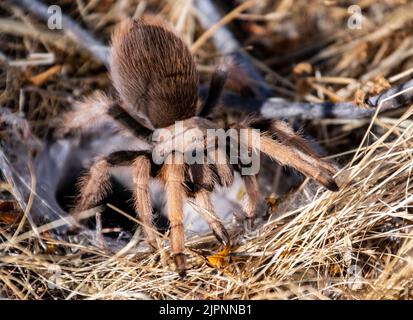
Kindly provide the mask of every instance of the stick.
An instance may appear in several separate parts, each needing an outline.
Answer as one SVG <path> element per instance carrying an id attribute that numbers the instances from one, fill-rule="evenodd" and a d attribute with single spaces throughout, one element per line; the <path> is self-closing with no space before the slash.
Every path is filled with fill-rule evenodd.
<path id="1" fill-rule="evenodd" d="M 225 106 L 239 111 L 251 113 L 257 113 L 268 119 L 275 119 L 294 118 L 311 120 L 327 118 L 358 119 L 371 117 L 375 112 L 378 105 L 382 102 L 381 112 L 399 108 L 413 102 L 413 80 L 410 80 L 403 84 L 389 89 L 380 94 L 367 99 L 367 103 L 371 108 L 363 108 L 351 102 L 342 102 L 338 103 L 326 102 L 318 103 L 292 102 L 279 98 L 272 98 L 262 99 L 241 97 L 236 94 L 229 92 L 223 92 L 222 101 Z M 201 88 L 201 95 L 205 95 L 205 88 Z"/>
<path id="2" fill-rule="evenodd" d="M 73 19 L 62 13 L 62 29 L 65 35 L 72 40 L 78 45 L 90 53 L 97 60 L 108 66 L 109 64 L 109 52 L 107 47 L 88 32 L 79 26 Z M 48 6 L 37 0 L 9 0 L 15 5 L 27 11 L 41 20 L 47 22 L 51 15 L 48 11 Z"/>
<path id="3" fill-rule="evenodd" d="M 240 13 L 256 4 L 254 0 L 250 0 L 243 3 L 229 13 L 227 15 L 220 19 L 212 25 L 207 28 L 205 28 L 206 30 L 193 44 L 191 47 L 191 52 L 194 53 L 207 42 L 208 39 L 212 37 L 222 28 L 236 18 Z M 200 20 L 210 23 L 212 19 L 207 20 L 201 17 Z M 208 4 L 212 6 L 208 9 L 215 9 L 212 3 Z M 220 17 L 217 15 L 216 13 L 216 17 Z M 205 2 L 204 3 L 205 6 Z"/>
<path id="4" fill-rule="evenodd" d="M 238 41 L 229 30 L 224 25 L 213 33 L 212 38 L 215 45 L 221 54 L 226 55 L 232 55 L 236 61 L 240 63 L 250 77 L 257 85 L 257 93 L 263 97 L 267 97 L 273 95 L 272 90 L 260 73 L 256 69 L 251 60 L 248 53 L 244 50 Z M 209 0 L 195 0 L 195 5 L 199 12 L 198 19 L 203 28 L 207 30 L 214 27 L 222 18 L 213 3 Z"/>

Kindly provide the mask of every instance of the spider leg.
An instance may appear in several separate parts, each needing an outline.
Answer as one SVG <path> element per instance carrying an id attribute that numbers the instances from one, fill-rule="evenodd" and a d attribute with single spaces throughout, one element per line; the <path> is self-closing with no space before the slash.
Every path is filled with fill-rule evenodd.
<path id="1" fill-rule="evenodd" d="M 138 120 L 131 116 L 129 112 L 117 102 L 110 97 L 100 92 L 98 92 L 82 101 L 74 103 L 73 109 L 65 113 L 60 120 L 56 120 L 54 133 L 56 137 L 66 137 L 77 133 L 81 133 L 90 131 L 97 127 L 101 126 L 108 123 L 113 123 L 113 119 L 118 125 L 119 129 L 125 129 L 132 133 L 136 138 L 144 139 L 148 137 L 152 134 L 153 130 L 145 126 Z"/>
<path id="2" fill-rule="evenodd" d="M 313 179 L 331 191 L 338 191 L 339 189 L 333 177 L 333 176 L 336 171 L 334 167 L 318 157 L 314 150 L 309 153 L 305 149 L 311 148 L 306 145 L 303 151 L 291 142 L 283 143 L 272 138 L 272 136 L 267 132 L 262 133 L 260 136 L 259 147 L 255 144 L 248 146 L 251 150 L 251 147 L 255 149 L 284 165 L 292 167 L 301 172 L 308 177 Z M 243 141 L 250 141 L 250 139 L 253 135 L 252 128 L 241 126 L 232 126 L 235 128 L 240 129 L 240 136 Z"/>
<path id="3" fill-rule="evenodd" d="M 167 202 L 167 211 L 170 224 L 170 235 L 171 247 L 177 272 L 183 278 L 186 274 L 186 259 L 184 253 L 185 248 L 184 243 L 185 239 L 184 235 L 183 216 L 183 202 L 186 194 L 184 184 L 185 175 L 183 162 L 175 162 L 173 153 L 167 158 L 166 162 L 161 169 L 160 176 L 161 180 L 164 182 Z"/>
<path id="4" fill-rule="evenodd" d="M 296 133 L 294 131 L 286 122 L 282 121 L 273 121 L 270 129 L 271 133 L 274 133 L 284 144 L 288 145 L 293 148 L 298 155 L 303 159 L 307 159 L 311 158 L 319 167 L 323 168 L 329 172 L 333 175 L 337 172 L 336 168 L 335 168 L 329 163 L 320 159 L 315 151 L 303 137 Z"/>
<path id="5" fill-rule="evenodd" d="M 134 197 L 135 201 L 135 208 L 142 222 L 144 231 L 147 237 L 148 244 L 153 248 L 157 248 L 156 239 L 152 219 L 152 207 L 150 198 L 148 185 L 151 174 L 152 165 L 149 157 L 150 153 L 147 151 L 116 151 L 105 157 L 101 157 L 90 169 L 88 174 L 82 177 L 79 184 L 79 197 L 75 208 L 75 212 L 79 212 L 90 208 L 96 205 L 105 198 L 110 190 L 110 168 L 117 166 L 125 166 L 129 165 L 133 167 L 133 180 L 135 187 Z"/>
<path id="6" fill-rule="evenodd" d="M 153 210 L 149 190 L 149 182 L 151 175 L 151 162 L 147 155 L 141 155 L 136 158 L 133 163 L 133 182 L 135 187 L 134 194 L 134 201 L 135 209 L 138 214 L 143 226 L 144 233 L 146 234 L 148 244 L 154 249 L 157 249 L 157 245 L 152 216 Z"/>
<path id="7" fill-rule="evenodd" d="M 137 137 L 140 138 L 150 137 L 153 132 L 153 130 L 146 127 L 133 117 L 132 117 L 128 111 L 119 104 L 114 103 L 107 109 L 107 114 Z"/>
<path id="8" fill-rule="evenodd" d="M 227 231 L 216 214 L 210 199 L 210 194 L 213 190 L 215 185 L 218 181 L 222 184 L 221 180 L 219 179 L 217 166 L 210 165 L 206 164 L 195 164 L 187 166 L 186 186 L 187 186 L 189 195 L 193 196 L 198 207 L 196 208 L 208 224 L 216 237 L 223 245 L 230 245 L 230 239 Z"/>
<path id="9" fill-rule="evenodd" d="M 285 145 L 278 141 L 274 140 L 266 134 L 262 134 L 260 140 L 260 151 L 283 165 L 291 166 L 311 178 L 315 180 L 328 189 L 332 191 L 338 191 L 338 187 L 334 179 L 331 171 L 320 165 L 321 159 L 314 155 L 308 154 L 304 154 L 301 152 L 297 152 L 297 149 L 289 145 Z"/>
<path id="10" fill-rule="evenodd" d="M 73 109 L 65 113 L 61 118 L 56 120 L 54 125 L 55 129 L 54 135 L 58 137 L 64 137 L 72 135 L 79 132 L 86 132 L 91 130 L 95 127 L 102 125 L 111 121 L 111 118 L 108 116 L 107 111 L 113 103 L 112 99 L 101 92 L 98 92 L 84 100 L 75 103 Z"/>
<path id="11" fill-rule="evenodd" d="M 320 168 L 328 171 L 332 175 L 336 174 L 337 170 L 333 165 L 328 162 L 321 159 L 316 152 L 303 137 L 296 133 L 290 125 L 284 121 L 276 121 L 264 119 L 257 120 L 253 119 L 248 123 L 251 127 L 260 129 L 262 132 L 266 132 L 284 145 L 289 147 L 295 152 L 296 156 L 307 162 L 313 163 Z"/>
<path id="12" fill-rule="evenodd" d="M 216 147 L 214 153 L 215 151 L 215 164 L 213 165 L 213 169 L 215 169 L 217 179 L 220 184 L 224 187 L 228 187 L 232 185 L 234 181 L 234 172 L 232 165 L 231 165 L 228 157 L 226 151 L 219 147 Z"/>
<path id="13" fill-rule="evenodd" d="M 204 190 L 200 190 L 202 191 L 197 192 L 195 196 L 195 200 L 199 207 L 197 210 L 207 222 L 214 234 L 217 239 L 225 246 L 230 246 L 230 238 L 228 232 L 215 212 L 210 198 L 210 192 Z"/>
<path id="14" fill-rule="evenodd" d="M 107 160 L 107 158 L 101 158 L 95 162 L 89 170 L 88 174 L 84 175 L 79 181 L 78 185 L 79 193 L 78 199 L 76 201 L 74 212 L 77 213 L 91 208 L 99 204 L 107 195 L 111 188 L 110 183 L 110 175 L 109 171 L 111 164 Z"/>
<path id="15" fill-rule="evenodd" d="M 259 192 L 259 186 L 255 175 L 242 175 L 242 178 L 245 184 L 246 192 L 246 196 L 247 196 L 244 207 L 247 217 L 247 228 L 252 229 L 254 220 L 256 216 L 260 197 Z"/>
<path id="16" fill-rule="evenodd" d="M 205 101 L 198 113 L 198 116 L 202 117 L 206 117 L 213 113 L 214 110 L 218 103 L 220 96 L 222 92 L 229 73 L 229 68 L 230 66 L 229 61 L 223 60 L 216 68 L 213 73 L 210 82 L 210 84 L 206 100 Z"/>

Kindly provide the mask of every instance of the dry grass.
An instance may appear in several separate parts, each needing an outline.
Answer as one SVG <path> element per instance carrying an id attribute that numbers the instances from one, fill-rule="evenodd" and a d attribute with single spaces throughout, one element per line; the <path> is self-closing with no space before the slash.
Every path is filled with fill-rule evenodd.
<path id="1" fill-rule="evenodd" d="M 412 157 L 413 143 L 413 121 L 408 119 L 413 113 L 412 107 L 397 122 L 381 119 L 383 125 L 391 127 L 382 138 L 377 140 L 368 147 L 360 150 L 354 158 L 355 163 L 342 169 L 338 177 L 343 191 L 311 195 L 312 187 L 308 186 L 299 191 L 299 196 L 308 198 L 295 200 L 309 203 L 268 220 L 252 234 L 246 235 L 239 241 L 229 266 L 218 272 L 206 265 L 203 259 L 189 252 L 191 269 L 186 280 L 180 281 L 171 267 L 167 246 L 160 254 L 162 260 L 156 263 L 154 255 L 137 256 L 133 254 L 120 256 L 109 256 L 95 248 L 77 243 L 61 243 L 45 238 L 48 245 L 69 248 L 63 256 L 34 254 L 27 244 L 14 245 L 8 252 L 14 252 L 1 257 L 2 266 L 0 279 L 17 298 L 39 298 L 51 295 L 68 298 L 109 299 L 138 298 L 173 299 L 201 299 L 222 298 L 226 299 L 333 298 L 347 299 L 380 298 L 411 298 L 410 288 L 413 275 L 411 253 L 413 249 L 412 208 L 413 199 L 411 178 L 413 167 Z M 59 266 L 60 284 L 62 290 L 50 290 L 56 266 Z M 201 247 L 209 245 L 210 238 L 190 240 L 187 245 Z"/>
<path id="2" fill-rule="evenodd" d="M 188 249 L 189 269 L 187 279 L 180 281 L 174 271 L 167 245 L 157 255 L 132 253 L 140 237 L 139 231 L 126 248 L 114 255 L 96 247 L 82 233 L 63 240 L 56 240 L 51 231 L 59 222 L 47 226 L 39 238 L 22 222 L 20 228 L 3 217 L 0 227 L 0 295 L 21 299 L 45 299 L 54 297 L 62 299 L 361 299 L 412 299 L 413 271 L 412 249 L 413 185 L 411 181 L 413 166 L 413 106 L 365 120 L 327 119 L 305 123 L 306 127 L 343 166 L 338 176 L 341 191 L 337 193 L 325 192 L 308 182 L 278 203 L 278 211 L 257 227 L 253 233 L 242 235 L 234 246 L 230 264 L 220 271 L 208 266 L 202 257 Z M 267 1 L 239 18 L 249 23 L 243 25 L 248 35 L 241 39 L 243 45 L 254 45 L 253 55 L 261 60 L 256 65 L 265 75 L 272 88 L 285 98 L 309 101 L 351 101 L 359 88 L 368 94 L 408 79 L 413 65 L 412 36 L 407 27 L 413 23 L 412 3 L 388 0 L 375 3 L 376 11 L 367 9 L 375 1 L 359 1 L 366 10 L 366 23 L 362 30 L 352 31 L 342 27 L 347 19 L 346 5 L 326 7 L 317 1 Z M 69 106 L 77 97 L 95 89 L 109 87 L 105 71 L 80 50 L 75 50 L 61 38 L 58 42 L 53 33 L 36 34 L 36 28 L 28 29 L 26 18 L 6 4 L 1 4 L 0 35 L 4 55 L 13 58 L 14 67 L 9 66 L 0 71 L 1 81 L 6 88 L 0 96 L 0 105 L 15 111 L 22 109 L 37 134 L 42 135 L 48 128 L 48 120 Z M 144 11 L 159 11 L 178 28 L 189 44 L 194 43 L 203 33 L 196 21 L 195 8 L 187 8 L 184 1 L 160 1 L 124 1 L 122 8 L 111 1 L 106 1 L 108 8 L 99 12 L 99 7 L 71 8 L 89 29 L 107 39 L 113 25 L 125 15 L 140 14 Z M 209 41 L 196 49 L 199 66 L 205 78 L 211 70 L 215 49 Z M 27 52 L 51 52 L 57 59 L 49 65 L 20 66 L 28 63 Z M 187 248 L 217 248 L 212 236 L 189 238 Z M 320 45 L 326 39 L 333 41 L 317 52 L 296 60 L 289 58 L 303 47 Z M 294 71 L 297 62 L 309 61 L 314 69 L 302 80 Z M 20 24 L 11 32 L 4 27 L 11 22 Z M 253 20 L 270 19 L 263 25 Z M 304 17 L 300 13 L 304 8 L 308 14 Z"/>

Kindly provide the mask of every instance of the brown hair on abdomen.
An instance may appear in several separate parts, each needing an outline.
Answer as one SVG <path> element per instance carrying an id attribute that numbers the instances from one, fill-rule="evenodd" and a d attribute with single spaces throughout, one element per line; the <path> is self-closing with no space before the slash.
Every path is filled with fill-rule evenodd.
<path id="1" fill-rule="evenodd" d="M 160 24 L 140 19 L 138 20 L 128 20 L 124 22 L 116 29 L 112 38 L 111 59 L 110 69 L 113 82 L 122 100 L 131 108 L 146 115 L 156 128 L 166 127 L 178 120 L 182 120 L 194 116 L 196 112 L 198 95 L 198 75 L 194 60 L 188 48 L 180 38 Z"/>

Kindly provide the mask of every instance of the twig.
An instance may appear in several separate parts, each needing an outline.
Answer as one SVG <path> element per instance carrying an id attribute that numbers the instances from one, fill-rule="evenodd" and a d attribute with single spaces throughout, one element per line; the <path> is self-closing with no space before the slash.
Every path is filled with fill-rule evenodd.
<path id="1" fill-rule="evenodd" d="M 104 250 L 105 248 L 105 242 L 102 230 L 102 219 L 101 214 L 100 212 L 96 212 L 95 216 L 96 222 L 96 233 L 97 247 L 98 245 L 99 249 Z"/>
<path id="2" fill-rule="evenodd" d="M 237 62 L 239 62 L 253 81 L 257 83 L 257 93 L 264 97 L 273 96 L 271 87 L 266 82 L 262 75 L 257 71 L 248 54 L 242 47 L 238 41 L 228 29 L 224 25 L 219 29 L 215 30 L 212 36 L 213 42 L 222 55 L 231 54 Z M 217 9 L 210 0 L 198 0 L 194 2 L 199 13 L 197 17 L 203 28 L 207 30 L 213 27 L 222 19 Z"/>
<path id="3" fill-rule="evenodd" d="M 211 26 L 199 37 L 191 47 L 191 51 L 194 53 L 201 47 L 206 43 L 209 38 L 213 37 L 215 33 L 219 31 L 219 29 L 223 27 L 229 23 L 233 20 L 242 12 L 247 9 L 251 8 L 255 4 L 255 0 L 250 0 L 243 3 L 229 13 Z"/>
<path id="4" fill-rule="evenodd" d="M 413 80 L 410 80 L 403 84 L 389 89 L 380 94 L 367 99 L 367 103 L 371 108 L 365 108 L 358 106 L 352 102 L 344 102 L 336 103 L 328 102 L 316 103 L 292 102 L 279 98 L 272 98 L 262 99 L 241 97 L 235 93 L 225 92 L 222 97 L 222 101 L 225 106 L 239 111 L 251 113 L 258 113 L 265 118 L 272 119 L 294 118 L 303 119 L 339 118 L 356 119 L 371 117 L 375 112 L 378 105 L 382 102 L 382 104 L 380 112 L 386 111 L 402 107 L 409 103 L 413 103 Z M 205 89 L 203 87 L 202 94 Z"/>
<path id="5" fill-rule="evenodd" d="M 54 47 L 55 47 L 61 50 L 65 50 L 69 44 L 66 38 L 62 38 L 56 33 L 51 30 L 49 31 L 45 30 L 44 28 L 38 29 L 31 28 L 22 22 L 4 18 L 0 18 L 0 33 L 3 35 L 11 35 L 20 36 L 24 35 L 40 41 L 47 44 L 52 43 Z M 7 60 L 7 56 L 3 54 L 1 60 Z"/>
<path id="6" fill-rule="evenodd" d="M 99 61 L 108 66 L 109 64 L 109 52 L 107 47 L 88 32 L 82 28 L 71 18 L 64 14 L 62 14 L 62 29 L 65 35 L 87 51 Z M 27 11 L 34 16 L 46 22 L 50 18 L 50 14 L 48 12 L 48 6 L 37 0 L 9 0 L 15 5 Z"/>

